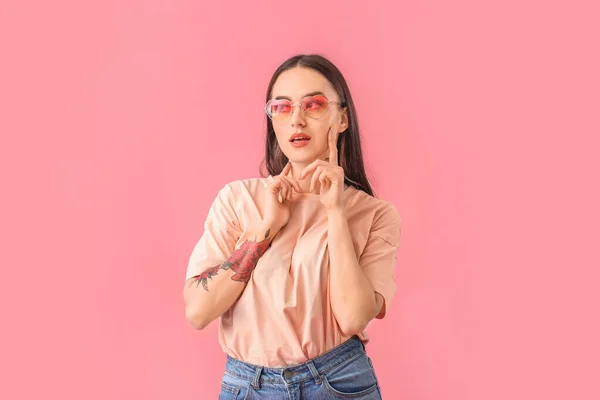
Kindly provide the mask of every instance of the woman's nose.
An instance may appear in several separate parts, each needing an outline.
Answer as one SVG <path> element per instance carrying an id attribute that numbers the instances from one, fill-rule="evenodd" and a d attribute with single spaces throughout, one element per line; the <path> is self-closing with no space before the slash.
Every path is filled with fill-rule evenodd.
<path id="1" fill-rule="evenodd" d="M 305 125 L 305 121 L 304 116 L 302 110 L 300 106 L 297 106 L 292 108 L 291 121 L 292 126 L 302 125 L 303 126 Z"/>

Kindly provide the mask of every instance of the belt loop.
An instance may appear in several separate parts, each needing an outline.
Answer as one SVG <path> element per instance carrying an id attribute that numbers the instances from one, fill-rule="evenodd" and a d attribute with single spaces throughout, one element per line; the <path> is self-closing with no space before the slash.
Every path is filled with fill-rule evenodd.
<path id="1" fill-rule="evenodd" d="M 321 383 L 321 377 L 316 368 L 312 360 L 310 360 L 306 362 L 306 363 L 313 377 L 318 385 L 322 384 Z"/>
<path id="2" fill-rule="evenodd" d="M 366 347 L 362 340 L 357 336 L 356 335 L 355 340 L 356 340 L 360 343 L 364 351 L 365 350 L 366 352 Z"/>
<path id="3" fill-rule="evenodd" d="M 262 366 L 258 366 L 256 369 L 256 373 L 251 383 L 251 384 L 255 390 L 259 390 L 260 388 L 260 376 L 263 368 Z"/>

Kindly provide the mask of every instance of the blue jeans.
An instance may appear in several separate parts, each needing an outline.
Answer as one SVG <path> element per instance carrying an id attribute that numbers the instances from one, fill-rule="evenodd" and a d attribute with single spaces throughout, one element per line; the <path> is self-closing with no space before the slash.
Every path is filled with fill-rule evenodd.
<path id="1" fill-rule="evenodd" d="M 365 346 L 356 335 L 347 341 L 325 353 L 304 363 L 283 368 L 271 368 L 258 366 L 243 362 L 227 355 L 226 368 L 223 376 L 219 400 L 273 399 L 271 400 L 338 399 L 380 400 L 381 396 L 378 381 L 371 360 L 366 354 Z"/>

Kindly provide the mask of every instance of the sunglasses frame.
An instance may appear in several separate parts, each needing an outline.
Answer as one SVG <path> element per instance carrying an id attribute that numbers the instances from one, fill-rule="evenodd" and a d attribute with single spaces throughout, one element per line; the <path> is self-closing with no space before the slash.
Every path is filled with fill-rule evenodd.
<path id="1" fill-rule="evenodd" d="M 283 100 L 289 102 L 292 110 L 286 118 L 279 121 L 284 121 L 289 120 L 293 113 L 294 107 L 301 106 L 304 99 L 314 97 L 323 97 L 328 100 L 330 100 L 324 95 L 314 95 L 312 96 L 306 96 L 301 99 L 299 103 L 293 104 L 290 100 L 284 99 L 277 99 L 278 100 Z M 325 111 L 320 117 L 316 118 L 306 115 L 304 110 L 301 108 L 303 114 L 308 117 L 312 119 L 318 120 L 322 118 L 326 115 L 329 109 L 329 104 L 336 104 L 343 107 L 344 102 L 330 101 L 326 102 L 328 105 Z M 271 101 L 275 99 L 270 99 L 266 104 L 263 109 L 268 118 L 274 121 L 267 111 L 267 107 Z"/>

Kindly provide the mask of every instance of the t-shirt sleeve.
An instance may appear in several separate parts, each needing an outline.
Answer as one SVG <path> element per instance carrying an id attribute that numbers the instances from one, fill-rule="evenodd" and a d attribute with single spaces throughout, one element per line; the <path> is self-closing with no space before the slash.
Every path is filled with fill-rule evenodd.
<path id="1" fill-rule="evenodd" d="M 219 191 L 210 208 L 204 224 L 204 231 L 194 248 L 189 258 L 186 274 L 186 280 L 203 272 L 208 268 L 216 266 L 221 264 L 231 256 L 242 233 L 235 211 L 234 198 L 231 186 L 227 184 Z"/>
<path id="2" fill-rule="evenodd" d="M 401 218 L 394 206 L 390 204 L 375 219 L 372 224 L 367 243 L 359 259 L 359 263 L 376 291 L 382 295 L 384 299 L 384 304 L 380 312 L 376 317 L 380 319 L 384 317 L 387 309 L 391 303 L 397 287 L 394 275 L 394 271 L 397 261 L 397 254 L 399 246 L 401 227 Z"/>

